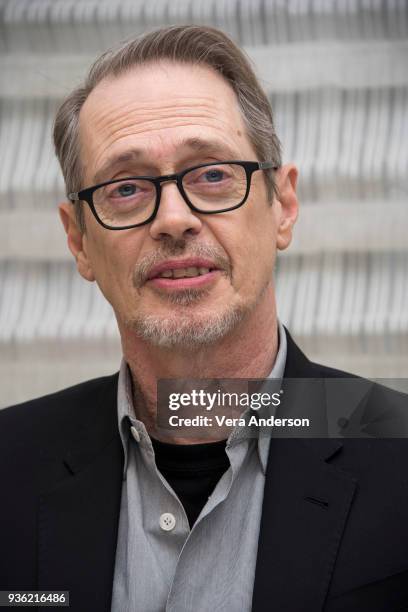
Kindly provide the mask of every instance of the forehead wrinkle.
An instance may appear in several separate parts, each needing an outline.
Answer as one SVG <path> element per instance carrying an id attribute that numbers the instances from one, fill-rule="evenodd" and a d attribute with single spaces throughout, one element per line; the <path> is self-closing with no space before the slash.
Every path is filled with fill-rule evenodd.
<path id="1" fill-rule="evenodd" d="M 181 117 L 186 118 L 196 118 L 200 117 L 204 118 L 217 119 L 219 116 L 219 109 L 215 109 L 213 105 L 207 105 L 197 104 L 195 109 L 190 106 L 176 107 L 173 105 L 169 105 L 153 108 L 148 106 L 144 107 L 138 106 L 131 108 L 127 105 L 122 109 L 115 109 L 109 108 L 104 112 L 95 114 L 92 123 L 94 123 L 96 129 L 107 128 L 110 132 L 121 129 L 121 126 L 129 123 L 139 132 L 137 128 L 141 124 L 149 126 L 155 123 L 171 120 L 176 120 Z"/>
<path id="2" fill-rule="evenodd" d="M 173 145 L 175 150 L 183 150 L 193 152 L 197 152 L 209 155 L 215 155 L 223 152 L 225 159 L 233 159 L 239 156 L 238 149 L 231 143 L 227 140 L 224 141 L 218 138 L 195 137 L 187 137 L 181 136 L 176 138 Z M 140 146 L 138 148 L 132 147 L 128 148 L 117 154 L 108 155 L 102 166 L 98 169 L 93 178 L 96 183 L 102 182 L 105 178 L 105 173 L 113 171 L 115 167 L 121 164 L 142 159 L 145 155 L 158 159 L 158 155 L 154 153 L 154 147 L 144 146 Z M 164 135 L 160 133 L 157 136 L 160 147 L 166 144 Z"/>
<path id="3" fill-rule="evenodd" d="M 216 129 L 231 129 L 231 125 L 225 119 L 224 113 L 220 113 L 211 107 L 204 108 L 201 106 L 196 109 L 186 108 L 169 111 L 166 105 L 166 112 L 162 107 L 153 118 L 150 108 L 146 107 L 133 112 L 127 107 L 122 109 L 119 115 L 110 109 L 102 114 L 99 113 L 88 121 L 84 121 L 85 135 L 90 131 L 92 135 L 91 139 L 81 139 L 84 146 L 91 141 L 98 148 L 102 143 L 105 139 L 104 149 L 112 145 L 114 141 L 122 137 L 142 134 L 173 127 L 184 127 L 199 122 L 202 127 L 208 127 Z"/>
<path id="4" fill-rule="evenodd" d="M 230 124 L 225 121 L 223 117 L 217 116 L 203 120 L 198 123 L 193 120 L 198 118 L 195 115 L 173 118 L 170 126 L 167 121 L 163 126 L 163 120 L 154 119 L 137 126 L 133 124 L 128 125 L 126 121 L 121 127 L 114 130 L 110 130 L 108 134 L 104 134 L 96 145 L 95 150 L 91 157 L 90 162 L 94 169 L 98 167 L 105 156 L 110 156 L 107 152 L 124 139 L 142 134 L 149 137 L 153 135 L 159 135 L 164 142 L 166 141 L 166 135 L 162 135 L 163 129 L 167 129 L 197 126 L 199 131 L 194 135 L 200 135 L 203 128 L 209 127 L 223 134 L 226 139 L 226 143 L 234 144 L 230 139 L 228 135 L 231 130 Z M 132 143 L 133 148 L 139 148 L 137 143 Z"/>
<path id="5" fill-rule="evenodd" d="M 179 127 L 198 125 L 196 127 L 212 127 L 218 129 L 221 125 L 224 129 L 229 127 L 229 124 L 219 117 L 214 118 L 216 125 L 212 122 L 208 121 L 202 121 L 198 124 L 194 119 L 198 118 L 193 115 L 187 116 L 172 118 L 171 125 L 166 120 L 166 118 L 160 120 L 156 119 L 149 120 L 138 126 L 124 124 L 111 131 L 109 135 L 105 136 L 109 139 L 115 139 L 132 135 L 147 134 L 153 133 L 158 131 L 167 130 Z"/>
<path id="6" fill-rule="evenodd" d="M 142 133 L 147 136 L 157 135 L 162 143 L 168 144 L 168 140 L 163 133 L 163 127 L 159 125 L 154 128 L 151 128 L 148 133 L 144 129 L 137 132 L 133 129 L 129 129 L 121 132 L 122 133 L 112 133 L 109 138 L 105 140 L 102 146 L 92 160 L 93 167 L 96 168 L 100 165 L 100 160 L 110 157 L 109 151 L 122 140 L 126 140 L 129 136 L 133 136 L 137 133 Z M 145 148 L 147 154 L 150 154 L 152 158 L 157 158 L 157 153 L 154 152 L 154 147 L 145 146 L 145 143 L 138 144 L 134 143 L 134 148 Z M 220 142 L 220 146 L 228 146 L 232 149 L 235 143 L 227 136 L 223 122 L 219 120 L 219 124 L 223 126 L 223 132 L 226 137 L 225 140 L 225 144 Z M 172 125 L 171 127 L 182 127 L 184 126 L 191 127 L 191 122 L 179 120 L 177 123 Z M 175 139 L 174 146 L 176 150 L 180 145 L 179 139 Z M 201 123 L 198 127 L 201 128 L 206 127 L 205 123 Z M 105 164 L 103 160 L 101 164 Z M 98 170 L 97 174 L 100 174 Z"/>

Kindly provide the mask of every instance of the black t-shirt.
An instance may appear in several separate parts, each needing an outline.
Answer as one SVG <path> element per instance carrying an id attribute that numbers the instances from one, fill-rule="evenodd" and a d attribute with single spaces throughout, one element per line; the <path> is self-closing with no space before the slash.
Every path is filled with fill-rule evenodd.
<path id="1" fill-rule="evenodd" d="M 225 451 L 226 440 L 210 443 L 186 445 L 165 443 L 152 438 L 152 443 L 155 453 L 157 467 L 173 489 L 182 503 L 188 518 L 191 528 L 222 475 L 229 467 L 229 460 Z"/>

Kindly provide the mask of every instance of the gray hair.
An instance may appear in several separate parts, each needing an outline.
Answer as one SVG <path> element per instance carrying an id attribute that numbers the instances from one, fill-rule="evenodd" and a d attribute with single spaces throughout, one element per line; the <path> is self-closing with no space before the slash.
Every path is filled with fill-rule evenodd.
<path id="1" fill-rule="evenodd" d="M 275 132 L 271 107 L 268 99 L 257 79 L 248 57 L 227 35 L 215 28 L 193 25 L 164 27 L 129 40 L 103 53 L 92 65 L 83 83 L 68 95 L 59 108 L 56 116 L 53 135 L 56 154 L 60 163 L 65 182 L 67 193 L 79 191 L 83 186 L 83 170 L 80 158 L 79 123 L 79 113 L 89 94 L 106 77 L 116 77 L 136 66 L 166 60 L 189 64 L 200 64 L 211 68 L 224 77 L 235 92 L 247 131 L 248 136 L 260 161 L 271 160 L 275 166 L 281 166 L 281 154 L 280 143 Z M 277 191 L 272 170 L 264 171 L 269 199 Z M 82 204 L 77 202 L 76 209 L 77 222 L 83 232 L 85 228 Z"/>

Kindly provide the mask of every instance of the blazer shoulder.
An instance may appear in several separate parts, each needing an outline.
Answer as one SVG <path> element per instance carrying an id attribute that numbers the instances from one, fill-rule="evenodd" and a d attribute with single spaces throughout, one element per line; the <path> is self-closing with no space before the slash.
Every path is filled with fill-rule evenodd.
<path id="1" fill-rule="evenodd" d="M 367 384 L 370 392 L 366 399 L 367 399 L 370 406 L 383 407 L 391 407 L 397 409 L 401 409 L 408 412 L 408 395 L 402 391 L 386 386 L 386 381 L 382 382 L 375 379 L 371 380 L 355 374 L 322 365 L 322 364 L 310 362 L 311 370 L 315 372 L 316 377 L 326 379 L 339 378 L 348 379 L 357 383 L 363 382 Z"/>
<path id="2" fill-rule="evenodd" d="M 65 427 L 71 428 L 87 418 L 87 414 L 100 410 L 114 399 L 117 392 L 118 372 L 113 375 L 102 377 L 83 382 L 65 389 L 15 405 L 0 410 L 0 427 L 4 438 L 18 434 L 20 436 L 26 432 L 31 436 L 38 435 L 42 438 L 42 432 Z"/>
<path id="3" fill-rule="evenodd" d="M 358 375 L 345 371 L 318 363 L 309 361 L 311 370 L 313 370 L 316 376 L 320 378 L 360 378 Z"/>
<path id="4" fill-rule="evenodd" d="M 310 361 L 295 342 L 286 328 L 285 329 L 288 344 L 287 361 L 285 376 L 289 378 L 308 378 L 326 380 L 329 388 L 335 389 L 337 397 L 344 397 L 348 404 L 353 396 L 359 398 L 354 412 L 348 420 L 352 426 L 347 431 L 343 429 L 343 434 L 355 434 L 364 424 L 365 433 L 370 433 L 367 426 L 370 422 L 373 435 L 380 437 L 399 438 L 408 437 L 408 394 L 391 388 L 380 381 L 370 380 L 352 373 Z"/>
<path id="5" fill-rule="evenodd" d="M 287 352 L 285 370 L 284 376 L 288 378 L 353 378 L 357 376 L 351 373 L 311 361 L 299 347 L 286 327 L 285 331 L 287 343 Z"/>

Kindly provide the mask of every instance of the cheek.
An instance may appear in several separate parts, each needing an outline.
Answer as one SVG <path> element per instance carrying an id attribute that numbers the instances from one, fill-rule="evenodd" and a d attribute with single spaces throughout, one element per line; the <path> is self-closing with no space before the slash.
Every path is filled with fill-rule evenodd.
<path id="1" fill-rule="evenodd" d="M 132 279 L 134 266 L 137 259 L 137 254 L 135 251 L 135 245 L 127 242 L 124 236 L 120 236 L 118 231 L 113 235 L 103 236 L 103 240 L 99 239 L 95 239 L 90 247 L 90 257 L 97 284 L 105 297 L 115 309 L 122 309 L 121 305 L 128 299 L 129 293 L 133 290 Z"/>
<path id="2" fill-rule="evenodd" d="M 244 255 L 244 263 L 242 267 L 244 274 L 243 281 L 248 288 L 256 293 L 260 287 L 264 287 L 272 278 L 273 269 L 275 257 L 275 250 L 273 247 L 273 237 L 264 233 L 263 236 L 259 235 L 249 242 L 247 251 Z"/>
<path id="3" fill-rule="evenodd" d="M 233 267 L 233 279 L 238 289 L 241 285 L 255 287 L 259 284 L 264 284 L 271 277 L 276 253 L 276 229 L 273 215 L 269 209 L 265 212 L 256 215 L 250 209 L 240 224 L 231 224 L 229 232 L 225 234 L 226 246 L 224 246 L 230 256 Z"/>

